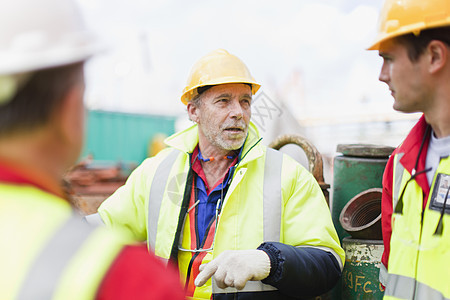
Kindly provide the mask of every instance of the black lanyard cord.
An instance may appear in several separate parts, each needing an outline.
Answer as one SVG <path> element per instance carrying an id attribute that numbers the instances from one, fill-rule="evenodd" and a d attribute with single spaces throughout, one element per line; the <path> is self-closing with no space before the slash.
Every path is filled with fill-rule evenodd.
<path id="1" fill-rule="evenodd" d="M 426 173 L 432 170 L 432 168 L 425 169 L 418 172 L 416 171 L 418 167 L 419 162 L 421 153 L 422 153 L 425 142 L 431 131 L 431 126 L 429 125 L 428 124 L 420 146 L 418 154 L 416 160 L 414 168 L 412 169 L 411 176 L 405 184 L 403 188 L 398 201 L 395 207 L 394 212 L 398 214 L 403 214 L 403 196 L 406 189 L 406 187 L 410 181 L 415 180 L 416 177 L 421 174 Z"/>
<path id="2" fill-rule="evenodd" d="M 193 179 L 193 172 L 191 164 L 187 177 L 185 189 L 183 196 L 182 206 L 181 207 L 177 225 L 177 228 L 171 250 L 170 258 L 176 265 L 178 258 L 178 246 L 181 233 L 183 226 L 185 214 L 186 214 L 189 208 L 189 204 L 191 196 L 192 187 Z M 192 154 L 191 153 L 189 158 L 190 162 Z"/>
<path id="3" fill-rule="evenodd" d="M 443 218 L 445 211 L 447 203 L 448 195 L 449 195 L 450 187 L 447 190 L 445 197 L 445 199 L 443 205 L 438 223 L 438 224 L 435 231 L 433 235 L 442 235 L 443 231 Z"/>

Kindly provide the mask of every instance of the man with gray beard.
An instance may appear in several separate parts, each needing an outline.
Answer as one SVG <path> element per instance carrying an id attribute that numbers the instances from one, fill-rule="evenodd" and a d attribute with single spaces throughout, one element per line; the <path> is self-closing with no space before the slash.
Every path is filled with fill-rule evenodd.
<path id="1" fill-rule="evenodd" d="M 181 99 L 187 107 L 188 115 L 195 125 L 166 139 L 167 148 L 155 156 L 144 161 L 130 176 L 127 183 L 102 204 L 97 214 L 86 217 L 91 222 L 101 222 L 111 227 L 127 229 L 138 239 L 146 242 L 163 261 L 176 263 L 188 296 L 193 299 L 251 299 L 307 299 L 326 292 L 334 286 L 340 276 L 344 261 L 344 254 L 332 223 L 330 213 L 320 187 L 311 174 L 290 157 L 260 144 L 260 140 L 256 127 L 250 122 L 252 97 L 260 88 L 241 59 L 220 48 L 203 57 L 193 66 Z"/>

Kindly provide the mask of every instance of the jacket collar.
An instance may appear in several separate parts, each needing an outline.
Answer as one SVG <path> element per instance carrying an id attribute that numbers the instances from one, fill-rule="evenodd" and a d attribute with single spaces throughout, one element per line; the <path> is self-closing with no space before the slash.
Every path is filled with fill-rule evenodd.
<path id="1" fill-rule="evenodd" d="M 400 162 L 407 171 L 411 174 L 415 165 L 419 152 L 420 147 L 425 134 L 426 134 L 426 130 L 429 125 L 426 123 L 424 115 L 423 115 L 412 129 L 406 138 L 401 146 L 397 149 L 396 153 L 404 153 L 404 155 L 401 159 Z M 425 169 L 425 164 L 430 136 L 426 137 L 424 146 L 420 154 L 418 166 L 416 172 L 420 171 Z M 416 181 L 423 190 L 425 194 L 429 194 L 429 187 L 426 174 L 424 173 L 417 176 Z"/>
<path id="2" fill-rule="evenodd" d="M 196 124 L 167 138 L 164 142 L 169 146 L 177 149 L 181 151 L 189 154 L 193 152 L 199 141 L 198 134 L 198 125 Z M 255 159 L 263 155 L 263 147 L 260 142 L 259 132 L 254 124 L 250 121 L 248 133 L 243 149 L 239 160 L 243 159 L 238 164 L 242 166 Z"/>
<path id="3" fill-rule="evenodd" d="M 27 165 L 26 166 L 19 162 L 13 162 L 0 159 L 0 183 L 28 186 L 33 186 L 37 188 L 55 195 L 61 198 L 66 198 L 66 196 L 60 185 L 60 183 L 55 181 L 38 170 L 34 169 L 33 166 Z"/>

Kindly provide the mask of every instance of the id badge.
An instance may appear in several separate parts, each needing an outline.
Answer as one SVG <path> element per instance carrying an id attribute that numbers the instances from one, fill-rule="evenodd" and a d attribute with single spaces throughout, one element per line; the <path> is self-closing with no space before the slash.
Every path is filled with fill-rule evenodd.
<path id="1" fill-rule="evenodd" d="M 430 209 L 436 210 L 438 211 L 442 211 L 445 202 L 445 213 L 450 214 L 450 175 L 445 174 L 441 173 L 438 173 L 436 178 L 430 203 Z M 447 194 L 447 201 L 445 201 L 445 197 Z"/>

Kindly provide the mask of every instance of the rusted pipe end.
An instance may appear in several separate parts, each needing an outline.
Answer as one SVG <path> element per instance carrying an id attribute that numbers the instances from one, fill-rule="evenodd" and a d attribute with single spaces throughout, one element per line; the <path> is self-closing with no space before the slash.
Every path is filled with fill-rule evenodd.
<path id="1" fill-rule="evenodd" d="M 381 145 L 363 144 L 338 144 L 336 151 L 346 156 L 358 157 L 369 158 L 388 158 L 395 149 L 395 147 L 385 146 Z"/>
<path id="2" fill-rule="evenodd" d="M 323 163 L 322 156 L 314 145 L 304 137 L 297 135 L 289 134 L 291 135 L 282 135 L 277 138 L 268 145 L 268 147 L 278 150 L 284 146 L 288 144 L 295 144 L 301 147 L 305 153 L 308 160 L 309 166 L 309 170 L 315 178 L 319 183 L 324 181 L 323 172 Z"/>
<path id="3" fill-rule="evenodd" d="M 286 135 L 282 135 L 277 138 L 267 146 L 276 150 L 280 150 L 284 146 L 288 144 L 294 144 L 300 146 L 306 155 L 308 162 L 309 166 L 309 170 L 319 184 L 325 197 L 327 203 L 329 206 L 329 194 L 328 189 L 330 185 L 324 182 L 323 171 L 323 163 L 322 156 L 314 145 L 309 141 L 305 138 L 301 136 L 293 134 Z"/>
<path id="4" fill-rule="evenodd" d="M 353 238 L 362 239 L 368 239 L 375 240 L 382 239 L 381 222 L 381 206 L 382 188 L 372 188 L 358 194 L 349 201 L 344 207 L 341 212 L 339 220 L 343 229 L 347 231 Z"/>

